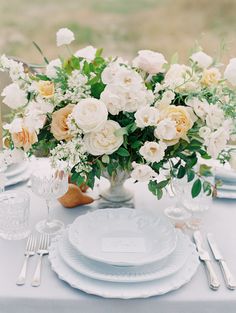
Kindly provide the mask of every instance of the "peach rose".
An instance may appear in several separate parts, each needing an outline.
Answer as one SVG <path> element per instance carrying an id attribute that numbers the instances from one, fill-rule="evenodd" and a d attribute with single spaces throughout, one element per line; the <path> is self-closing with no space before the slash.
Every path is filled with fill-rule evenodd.
<path id="1" fill-rule="evenodd" d="M 54 84 L 54 83 L 50 81 L 39 81 L 38 84 L 38 90 L 40 95 L 45 98 L 49 98 L 53 97 L 55 91 Z"/>
<path id="2" fill-rule="evenodd" d="M 12 133 L 12 139 L 16 148 L 22 148 L 26 151 L 28 151 L 31 147 L 32 145 L 38 141 L 37 135 L 35 131 L 31 131 L 26 127 L 22 127 L 21 131 L 20 131 L 16 133 Z"/>
<path id="3" fill-rule="evenodd" d="M 212 68 L 208 69 L 204 69 L 203 74 L 201 79 L 201 83 L 202 85 L 208 87 L 206 86 L 216 85 L 219 81 L 221 79 L 221 75 L 220 71 L 216 68 Z"/>
<path id="4" fill-rule="evenodd" d="M 67 123 L 67 119 L 70 114 L 71 114 L 74 107 L 74 105 L 70 104 L 65 107 L 54 112 L 52 115 L 51 132 L 56 139 L 60 141 L 61 140 L 70 140 L 72 137 L 70 133 L 69 132 L 69 128 Z"/>
<path id="5" fill-rule="evenodd" d="M 162 118 L 167 118 L 175 122 L 176 133 L 175 138 L 172 139 L 174 140 L 162 140 L 168 145 L 172 145 L 178 142 L 180 138 L 184 138 L 182 139 L 188 140 L 187 135 L 187 133 L 192 127 L 197 118 L 196 117 L 192 109 L 187 107 L 182 106 L 168 105 L 161 113 Z"/>

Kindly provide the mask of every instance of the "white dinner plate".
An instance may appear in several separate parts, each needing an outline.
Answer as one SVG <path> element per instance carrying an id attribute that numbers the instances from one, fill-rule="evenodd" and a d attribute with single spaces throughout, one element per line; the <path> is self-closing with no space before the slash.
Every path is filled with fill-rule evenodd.
<path id="1" fill-rule="evenodd" d="M 7 187 L 12 186 L 21 182 L 23 182 L 29 179 L 31 174 L 31 169 L 27 168 L 25 171 L 18 175 L 13 177 L 9 177 L 9 179 L 7 176 L 7 180 L 5 186 Z"/>
<path id="2" fill-rule="evenodd" d="M 14 177 L 20 174 L 26 170 L 28 166 L 28 161 L 22 161 L 22 162 L 14 164 L 9 165 L 6 169 L 4 173 L 5 173 L 6 177 L 9 178 L 14 176 Z"/>
<path id="3" fill-rule="evenodd" d="M 62 259 L 59 254 L 57 241 L 56 240 L 51 243 L 49 258 L 53 271 L 55 271 L 60 279 L 66 282 L 74 288 L 79 289 L 87 293 L 92 294 L 106 298 L 120 298 L 124 299 L 141 298 L 145 298 L 157 295 L 161 295 L 179 288 L 191 280 L 197 270 L 199 263 L 198 255 L 194 246 L 183 267 L 176 273 L 170 276 L 149 282 L 129 283 L 123 283 L 107 282 L 90 278 L 78 273 L 69 267 Z"/>
<path id="4" fill-rule="evenodd" d="M 73 247 L 85 256 L 93 260 L 119 266 L 139 266 L 159 261 L 163 259 L 172 253 L 176 247 L 177 237 L 175 229 L 171 223 L 164 216 L 155 214 L 148 211 L 141 211 L 133 209 L 123 208 L 118 209 L 113 209 L 97 210 L 86 214 L 77 218 L 69 228 L 69 240 Z"/>
<path id="5" fill-rule="evenodd" d="M 115 266 L 99 262 L 93 261 L 85 257 L 72 247 L 72 246 L 68 240 L 68 234 L 66 230 L 59 240 L 58 238 L 58 247 L 60 255 L 67 265 L 68 265 L 77 272 L 91 278 L 107 281 L 116 282 L 138 282 L 149 281 L 166 277 L 178 271 L 186 261 L 187 258 L 193 249 L 193 244 L 186 235 L 185 235 L 179 230 L 177 233 L 177 246 L 173 253 L 165 259 L 160 262 L 142 266 L 122 267 Z"/>

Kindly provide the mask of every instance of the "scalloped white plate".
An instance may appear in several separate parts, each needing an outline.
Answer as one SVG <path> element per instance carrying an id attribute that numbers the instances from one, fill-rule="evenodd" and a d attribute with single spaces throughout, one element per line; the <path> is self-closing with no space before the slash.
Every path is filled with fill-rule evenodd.
<path id="1" fill-rule="evenodd" d="M 179 230 L 177 233 L 177 246 L 173 253 L 165 259 L 161 261 L 152 264 L 134 267 L 119 267 L 99 262 L 93 261 L 85 257 L 72 247 L 68 240 L 67 230 L 58 241 L 58 247 L 60 255 L 67 265 L 69 266 L 77 272 L 84 275 L 95 279 L 114 282 L 138 282 L 149 281 L 166 277 L 178 271 L 183 265 L 193 249 L 193 244 L 186 235 L 185 235 Z"/>
<path id="2" fill-rule="evenodd" d="M 168 219 L 161 215 L 157 215 L 148 211 L 143 211 L 125 208 L 115 209 L 95 210 L 77 218 L 69 228 L 69 240 L 73 247 L 86 257 L 103 263 L 121 266 L 140 266 L 160 261 L 172 253 L 176 247 L 177 237 L 175 229 Z"/>
<path id="3" fill-rule="evenodd" d="M 31 174 L 31 170 L 28 166 L 25 171 L 22 172 L 22 173 L 15 176 L 9 177 L 7 177 L 7 180 L 5 186 L 7 187 L 12 186 L 21 182 L 23 182 L 29 179 Z"/>
<path id="4" fill-rule="evenodd" d="M 198 255 L 194 247 L 191 253 L 187 259 L 183 267 L 176 273 L 167 277 L 149 282 L 135 283 L 121 283 L 107 282 L 89 278 L 76 272 L 67 265 L 62 259 L 59 254 L 57 242 L 56 240 L 52 242 L 49 257 L 53 271 L 55 271 L 60 279 L 66 282 L 74 288 L 79 289 L 89 294 L 92 294 L 106 298 L 119 298 L 123 299 L 142 298 L 165 294 L 166 293 L 177 289 L 191 280 L 197 270 L 199 263 Z"/>

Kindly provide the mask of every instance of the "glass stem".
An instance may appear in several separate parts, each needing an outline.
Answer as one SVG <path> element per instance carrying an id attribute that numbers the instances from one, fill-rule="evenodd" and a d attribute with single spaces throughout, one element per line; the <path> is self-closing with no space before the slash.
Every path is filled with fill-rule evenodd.
<path id="1" fill-rule="evenodd" d="M 0 193 L 4 192 L 5 191 L 5 187 L 3 186 L 1 186 L 0 189 Z"/>
<path id="2" fill-rule="evenodd" d="M 47 210 L 48 212 L 47 219 L 47 223 L 50 224 L 53 218 L 52 213 L 51 203 L 50 200 L 46 199 Z"/>

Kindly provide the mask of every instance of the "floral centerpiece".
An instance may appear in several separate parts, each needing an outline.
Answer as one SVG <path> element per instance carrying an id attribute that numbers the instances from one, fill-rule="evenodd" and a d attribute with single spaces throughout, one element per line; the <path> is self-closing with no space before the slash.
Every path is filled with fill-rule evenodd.
<path id="1" fill-rule="evenodd" d="M 174 177 L 181 178 L 187 176 L 188 182 L 192 182 L 192 196 L 196 197 L 202 190 L 209 194 L 215 189 L 203 176 L 204 172 L 194 169 L 199 156 L 206 159 L 220 157 L 224 161 L 227 156 L 222 152 L 231 136 L 235 135 L 236 99 L 236 60 L 232 58 L 222 74 L 220 70 L 222 65 L 204 52 L 198 51 L 191 55 L 188 65 L 178 64 L 175 56 L 169 64 L 162 54 L 148 50 L 141 50 L 130 64 L 119 57 L 102 57 L 102 50 L 89 46 L 74 53 L 70 52 L 68 45 L 74 40 L 74 34 L 68 29 L 60 29 L 57 34 L 57 46 L 65 45 L 70 55 L 66 58 L 60 58 L 50 61 L 44 56 L 46 70 L 37 73 L 25 72 L 23 64 L 12 60 L 3 55 L 0 60 L 0 70 L 8 71 L 13 82 L 2 91 L 3 102 L 12 109 L 11 121 L 4 126 L 5 136 L 5 145 L 12 149 L 21 149 L 30 154 L 39 149 L 46 149 L 50 155 L 53 166 L 68 168 L 72 175 L 72 180 L 79 185 L 85 183 L 93 189 L 95 177 L 106 176 L 116 176 L 118 172 L 126 173 L 137 181 L 147 181 L 150 191 L 160 199 L 164 190 Z"/>

